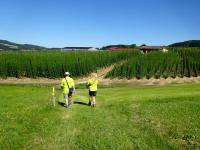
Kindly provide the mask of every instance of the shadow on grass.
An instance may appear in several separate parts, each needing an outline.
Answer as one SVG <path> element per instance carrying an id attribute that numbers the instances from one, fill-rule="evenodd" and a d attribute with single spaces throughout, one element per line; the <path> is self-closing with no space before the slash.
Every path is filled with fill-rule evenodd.
<path id="1" fill-rule="evenodd" d="M 65 107 L 65 103 L 63 102 L 59 102 L 57 103 L 63 107 Z"/>
<path id="2" fill-rule="evenodd" d="M 74 101 L 74 104 L 85 105 L 85 106 L 89 106 L 88 103 L 81 102 L 77 101 Z"/>

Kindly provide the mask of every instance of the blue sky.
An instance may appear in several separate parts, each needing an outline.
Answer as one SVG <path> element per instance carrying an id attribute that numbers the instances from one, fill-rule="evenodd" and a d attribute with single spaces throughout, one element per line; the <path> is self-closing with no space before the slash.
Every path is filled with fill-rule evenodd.
<path id="1" fill-rule="evenodd" d="M 129 44 L 134 43 L 138 45 L 144 44 L 155 45 L 165 45 L 181 41 L 195 39 L 200 39 L 200 13 L 199 9 L 200 5 L 200 0 L 0 0 L 0 39 L 3 39 L 19 43 L 24 43 L 35 44 L 48 47 L 81 46 L 94 46 L 99 47 L 111 44 Z"/>

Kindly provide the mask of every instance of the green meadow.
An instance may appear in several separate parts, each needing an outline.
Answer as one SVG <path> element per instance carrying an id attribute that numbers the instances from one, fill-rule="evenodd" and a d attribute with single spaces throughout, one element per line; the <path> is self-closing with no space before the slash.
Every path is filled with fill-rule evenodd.
<path id="1" fill-rule="evenodd" d="M 0 150 L 17 150 L 21 149 L 34 150 L 76 150 L 80 149 L 89 150 L 114 150 L 153 149 L 200 149 L 200 84 L 192 84 L 160 86 L 133 86 L 123 85 L 104 86 L 100 88 L 98 92 L 97 102 L 97 106 L 94 108 L 87 106 L 88 98 L 88 93 L 87 89 L 81 88 L 77 90 L 74 96 L 74 104 L 69 108 L 62 107 L 62 96 L 60 88 L 56 88 L 56 94 L 57 102 L 55 108 L 50 105 L 49 100 L 50 100 L 52 87 L 48 85 L 0 85 Z"/>

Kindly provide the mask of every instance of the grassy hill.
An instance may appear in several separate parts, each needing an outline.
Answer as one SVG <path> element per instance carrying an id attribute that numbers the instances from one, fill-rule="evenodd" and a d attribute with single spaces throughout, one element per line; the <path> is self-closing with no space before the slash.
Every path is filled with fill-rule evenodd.
<path id="1" fill-rule="evenodd" d="M 7 41 L 8 40 L 0 40 L 0 50 L 43 50 L 47 48 L 44 47 L 35 45 L 27 44 L 19 44 Z"/>

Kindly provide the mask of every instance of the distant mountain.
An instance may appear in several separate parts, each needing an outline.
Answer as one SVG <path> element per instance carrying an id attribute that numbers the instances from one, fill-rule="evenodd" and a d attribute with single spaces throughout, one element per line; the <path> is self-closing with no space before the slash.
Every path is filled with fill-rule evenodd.
<path id="1" fill-rule="evenodd" d="M 43 50 L 47 49 L 47 48 L 40 46 L 28 44 L 19 44 L 15 43 L 5 40 L 0 40 L 0 50 Z"/>
<path id="2" fill-rule="evenodd" d="M 127 45 L 123 44 L 120 44 L 116 45 L 108 45 L 101 48 L 101 49 L 106 50 L 114 47 L 115 48 L 135 48 L 136 46 L 136 44 Z"/>
<path id="3" fill-rule="evenodd" d="M 169 45 L 169 47 L 200 47 L 200 40 L 190 40 L 188 41 L 187 41 L 176 43 Z"/>

